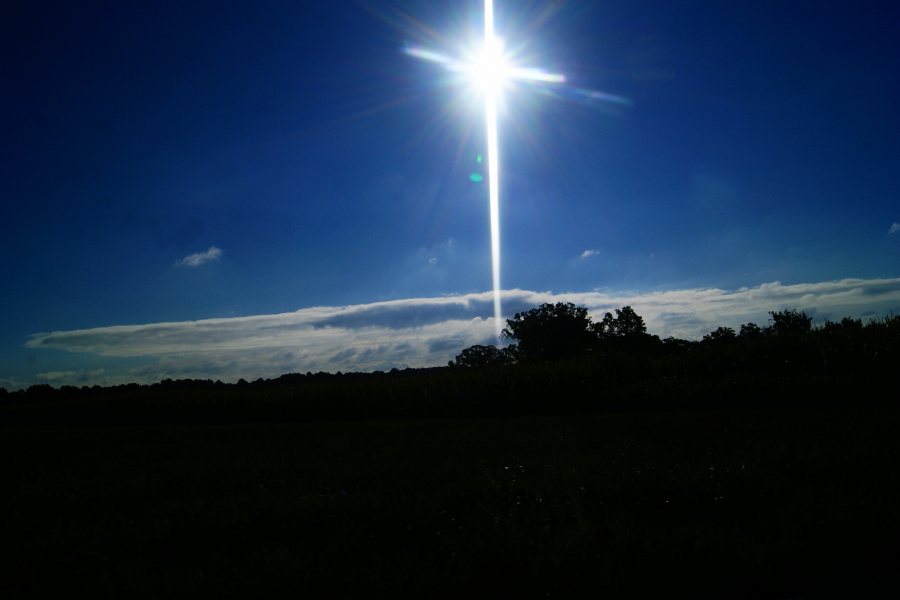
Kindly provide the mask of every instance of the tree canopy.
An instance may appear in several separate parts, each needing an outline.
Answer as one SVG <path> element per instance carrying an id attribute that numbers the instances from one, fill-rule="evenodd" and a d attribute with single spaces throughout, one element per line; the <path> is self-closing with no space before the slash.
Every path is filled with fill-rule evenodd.
<path id="1" fill-rule="evenodd" d="M 570 358 L 595 350 L 680 352 L 688 350 L 696 344 L 705 347 L 778 337 L 801 335 L 810 332 L 812 320 L 805 312 L 795 310 L 771 311 L 770 325 L 762 328 L 753 323 L 741 324 L 739 334 L 732 327 L 720 327 L 703 337 L 699 343 L 671 338 L 660 340 L 658 336 L 648 334 L 643 318 L 629 305 L 605 314 L 600 322 L 592 322 L 586 307 L 562 302 L 554 304 L 548 303 L 521 313 L 506 321 L 507 325 L 502 332 L 501 339 L 518 342 L 502 350 L 492 346 L 476 345 L 462 351 L 448 366 L 472 368 L 524 361 L 551 361 Z M 839 324 L 830 324 L 831 330 L 839 326 L 844 330 L 863 325 L 846 318 Z"/>
<path id="2" fill-rule="evenodd" d="M 592 325 L 592 329 L 601 340 L 620 339 L 635 339 L 646 335 L 646 327 L 642 317 L 635 312 L 632 307 L 626 306 L 621 309 L 615 309 L 616 317 L 614 318 L 611 313 L 607 312 L 604 316 L 601 322 Z"/>
<path id="3" fill-rule="evenodd" d="M 733 328 L 729 327 L 720 327 L 710 333 L 703 336 L 702 343 L 707 344 L 715 344 L 730 343 L 738 338 Z M 742 333 L 744 330 L 744 326 L 742 326 Z"/>
<path id="4" fill-rule="evenodd" d="M 794 310 L 775 311 L 770 311 L 771 319 L 772 324 L 767 328 L 771 334 L 801 334 L 809 332 L 812 327 L 812 317 L 807 316 L 805 312 Z"/>
<path id="5" fill-rule="evenodd" d="M 570 303 L 559 302 L 555 304 L 548 303 L 521 313 L 508 320 L 500 338 L 504 340 L 514 340 L 518 343 L 501 350 L 493 346 L 476 345 L 466 349 L 448 364 L 452 367 L 477 367 L 522 361 L 549 361 L 571 358 L 602 347 L 612 347 L 624 349 L 644 348 L 649 341 L 661 344 L 658 337 L 648 335 L 643 319 L 629 305 L 615 311 L 616 317 L 607 312 L 601 322 L 593 323 L 588 315 L 588 308 Z"/>
<path id="6" fill-rule="evenodd" d="M 508 319 L 500 338 L 518 340 L 518 350 L 522 357 L 531 360 L 554 360 L 571 357 L 585 352 L 596 346 L 597 337 L 592 328 L 591 320 L 586 307 L 577 307 L 572 303 L 560 302 L 554 305 L 547 303 L 523 313 L 516 313 L 513 319 Z"/>
<path id="7" fill-rule="evenodd" d="M 509 362 L 513 362 L 515 353 L 515 345 L 499 350 L 495 346 L 475 345 L 464 350 L 456 357 L 455 361 L 451 360 L 448 365 L 452 368 L 476 368 L 486 366 L 504 364 Z"/>

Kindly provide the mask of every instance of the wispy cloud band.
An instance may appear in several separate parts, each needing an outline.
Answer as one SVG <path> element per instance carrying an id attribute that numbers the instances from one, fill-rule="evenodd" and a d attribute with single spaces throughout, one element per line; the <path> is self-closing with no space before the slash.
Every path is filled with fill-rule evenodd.
<path id="1" fill-rule="evenodd" d="M 363 371 L 444 364 L 470 344 L 494 344 L 491 292 L 455 296 L 410 299 L 340 307 L 314 307 L 283 314 L 124 326 L 33 334 L 25 345 L 30 348 L 50 348 L 115 357 L 139 356 L 160 357 L 156 364 L 121 375 L 128 381 L 152 381 L 169 376 L 229 379 L 276 376 L 284 372 L 327 371 Z M 731 291 L 713 288 L 663 291 L 633 294 L 532 292 L 518 289 L 503 291 L 503 305 L 508 317 L 546 302 L 570 302 L 587 307 L 594 319 L 602 318 L 603 313 L 629 304 L 643 316 L 651 333 L 696 339 L 719 326 L 736 327 L 745 322 L 766 323 L 769 310 L 802 309 L 820 321 L 848 316 L 860 317 L 900 310 L 900 278 L 868 280 L 855 279 L 807 284 L 785 285 L 775 282 Z"/>
<path id="2" fill-rule="evenodd" d="M 177 263 L 179 265 L 192 267 L 196 267 L 213 260 L 218 260 L 222 254 L 222 250 L 212 245 L 206 252 L 200 253 L 195 253 L 187 256 Z"/>

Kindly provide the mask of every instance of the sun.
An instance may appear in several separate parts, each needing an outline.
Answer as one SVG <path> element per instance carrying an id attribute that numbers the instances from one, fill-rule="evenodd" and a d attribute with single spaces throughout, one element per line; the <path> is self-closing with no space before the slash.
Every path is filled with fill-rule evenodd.
<path id="1" fill-rule="evenodd" d="M 407 54 L 423 60 L 440 64 L 449 71 L 462 73 L 469 84 L 481 91 L 484 101 L 487 141 L 488 185 L 489 189 L 493 298 L 495 332 L 499 339 L 503 327 L 500 276 L 499 159 L 498 152 L 498 106 L 503 89 L 514 80 L 541 86 L 546 90 L 566 83 L 566 78 L 563 74 L 550 73 L 540 68 L 530 68 L 518 66 L 505 55 L 503 40 L 494 34 L 494 13 L 492 0 L 484 0 L 484 36 L 480 51 L 469 56 L 469 60 L 461 60 L 417 46 L 408 46 L 402 49 Z M 630 101 L 612 95 L 576 88 L 570 88 L 571 93 L 598 100 L 626 103 Z"/>
<path id="2" fill-rule="evenodd" d="M 471 67 L 470 77 L 475 84 L 486 93 L 498 93 L 503 87 L 512 74 L 512 69 L 509 62 L 503 54 L 503 40 L 494 36 L 485 40 L 484 46 L 481 53 Z"/>

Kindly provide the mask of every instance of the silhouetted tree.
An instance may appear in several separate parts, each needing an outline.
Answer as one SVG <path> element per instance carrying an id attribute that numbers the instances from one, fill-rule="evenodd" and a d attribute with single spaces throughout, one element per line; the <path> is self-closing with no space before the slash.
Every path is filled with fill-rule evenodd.
<path id="1" fill-rule="evenodd" d="M 37 384 L 28 387 L 26 391 L 26 400 L 29 402 L 41 402 L 55 400 L 58 393 L 57 389 L 48 384 Z"/>
<path id="2" fill-rule="evenodd" d="M 679 353 L 688 351 L 699 342 L 672 337 L 674 336 L 670 336 L 661 340 L 661 346 L 664 352 L 669 353 Z"/>
<path id="3" fill-rule="evenodd" d="M 621 309 L 615 309 L 616 317 L 614 318 L 611 313 L 607 312 L 604 316 L 601 322 L 592 325 L 592 329 L 600 339 L 622 338 L 635 339 L 646 335 L 646 327 L 642 317 L 637 314 L 630 306 L 626 306 Z"/>
<path id="4" fill-rule="evenodd" d="M 740 330 L 738 337 L 742 340 L 756 340 L 764 337 L 764 332 L 759 326 L 752 322 L 740 325 Z"/>
<path id="5" fill-rule="evenodd" d="M 658 336 L 648 334 L 642 317 L 635 312 L 632 307 L 626 306 L 621 309 L 615 309 L 616 317 L 607 312 L 601 321 L 592 325 L 591 329 L 598 338 L 601 347 L 607 347 L 630 351 L 661 351 L 665 349 L 663 343 Z"/>
<path id="6" fill-rule="evenodd" d="M 522 359 L 521 353 L 517 344 L 511 344 L 500 351 L 504 364 L 511 364 L 516 362 Z"/>
<path id="7" fill-rule="evenodd" d="M 733 328 L 720 326 L 714 331 L 703 336 L 702 343 L 709 344 L 729 343 L 734 341 L 737 337 Z"/>
<path id="8" fill-rule="evenodd" d="M 777 312 L 770 311 L 771 318 L 769 322 L 773 323 L 767 328 L 765 332 L 778 335 L 791 334 L 800 334 L 810 332 L 812 325 L 812 318 L 808 316 L 803 312 L 792 309 Z"/>
<path id="9" fill-rule="evenodd" d="M 848 335 L 853 335 L 862 332 L 864 327 L 861 319 L 854 319 L 847 317 L 845 317 L 839 322 L 826 321 L 821 330 L 829 334 Z"/>
<path id="10" fill-rule="evenodd" d="M 456 357 L 455 361 L 449 361 L 448 366 L 452 368 L 474 368 L 492 365 L 504 364 L 512 361 L 512 353 L 507 349 L 499 350 L 495 346 L 475 345 L 465 349 Z"/>
<path id="11" fill-rule="evenodd" d="M 591 321 L 586 307 L 577 307 L 572 303 L 560 303 L 554 304 L 547 303 L 523 313 L 516 313 L 514 319 L 507 319 L 507 325 L 500 338 L 517 340 L 517 351 L 520 358 L 527 360 L 553 360 L 572 357 L 590 350 L 596 345 L 596 337 L 591 328 Z"/>

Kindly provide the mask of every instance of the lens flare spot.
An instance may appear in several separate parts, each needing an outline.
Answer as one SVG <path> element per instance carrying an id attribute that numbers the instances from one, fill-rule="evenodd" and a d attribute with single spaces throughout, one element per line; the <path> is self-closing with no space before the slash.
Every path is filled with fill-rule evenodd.
<path id="1" fill-rule="evenodd" d="M 482 182 L 483 180 L 483 176 L 477 173 L 472 173 L 469 177 L 471 181 L 476 182 Z"/>

